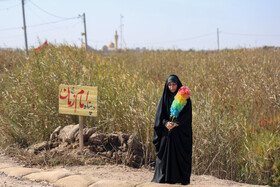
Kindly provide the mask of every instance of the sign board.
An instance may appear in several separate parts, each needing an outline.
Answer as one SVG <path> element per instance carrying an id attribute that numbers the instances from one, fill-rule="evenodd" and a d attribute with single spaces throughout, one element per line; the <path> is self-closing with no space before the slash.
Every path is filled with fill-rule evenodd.
<path id="1" fill-rule="evenodd" d="M 97 87 L 70 85 L 60 85 L 59 88 L 59 113 L 83 116 L 97 116 L 97 98 L 98 94 Z"/>

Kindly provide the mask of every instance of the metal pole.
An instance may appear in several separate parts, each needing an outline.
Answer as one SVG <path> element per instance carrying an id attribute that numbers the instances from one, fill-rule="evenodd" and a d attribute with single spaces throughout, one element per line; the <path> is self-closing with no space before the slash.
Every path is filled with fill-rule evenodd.
<path id="1" fill-rule="evenodd" d="M 83 151 L 84 144 L 83 129 L 83 116 L 79 116 L 79 143 L 80 151 Z"/>
<path id="2" fill-rule="evenodd" d="M 22 0 L 22 6 L 23 20 L 23 25 L 25 40 L 25 56 L 27 59 L 28 55 L 28 50 L 27 35 L 26 28 L 25 17 L 24 2 L 24 0 Z"/>
<path id="3" fill-rule="evenodd" d="M 86 52 L 88 47 L 87 41 L 87 38 L 86 25 L 85 13 L 83 13 L 83 16 L 84 28 L 85 42 L 85 46 Z"/>

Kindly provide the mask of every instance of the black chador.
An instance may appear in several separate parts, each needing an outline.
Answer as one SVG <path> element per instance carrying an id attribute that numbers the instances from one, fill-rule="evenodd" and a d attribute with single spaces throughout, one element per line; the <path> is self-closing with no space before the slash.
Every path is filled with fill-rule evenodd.
<path id="1" fill-rule="evenodd" d="M 156 161 L 154 177 L 153 176 L 152 182 L 162 183 L 166 183 L 175 184 L 173 183 L 189 184 L 190 182 L 191 171 L 192 155 L 192 106 L 190 98 L 187 100 L 187 104 L 185 106 L 179 114 L 178 118 L 175 118 L 173 122 L 178 124 L 179 126 L 175 127 L 169 131 L 165 126 L 165 122 L 171 121 L 170 116 L 170 108 L 176 94 L 179 89 L 182 85 L 179 79 L 176 75 L 170 75 L 166 81 L 163 94 L 160 100 L 157 108 L 154 129 L 153 142 L 155 146 L 156 156 Z M 175 82 L 177 85 L 177 90 L 173 93 L 169 90 L 168 85 L 169 82 Z"/>

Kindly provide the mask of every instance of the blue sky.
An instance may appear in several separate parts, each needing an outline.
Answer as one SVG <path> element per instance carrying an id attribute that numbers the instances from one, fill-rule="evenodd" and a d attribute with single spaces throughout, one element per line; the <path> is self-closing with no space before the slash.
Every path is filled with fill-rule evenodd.
<path id="1" fill-rule="evenodd" d="M 217 28 L 219 28 L 219 39 L 220 49 L 227 48 L 231 48 L 271 46 L 280 46 L 280 0 L 274 0 L 166 0 L 58 0 L 25 0 L 25 10 L 27 30 L 28 47 L 35 47 L 47 40 L 49 42 L 58 44 L 63 43 L 80 46 L 82 37 L 81 34 L 84 28 L 82 18 L 77 17 L 85 12 L 88 38 L 88 44 L 94 48 L 98 49 L 110 42 L 114 42 L 114 33 L 116 29 L 120 36 L 120 15 L 123 15 L 123 38 L 122 47 L 130 48 L 143 47 L 150 49 L 181 49 L 185 50 L 192 49 L 200 50 L 217 49 Z M 21 0 L 0 0 L 0 48 L 24 48 L 24 34 L 22 28 L 23 24 Z"/>

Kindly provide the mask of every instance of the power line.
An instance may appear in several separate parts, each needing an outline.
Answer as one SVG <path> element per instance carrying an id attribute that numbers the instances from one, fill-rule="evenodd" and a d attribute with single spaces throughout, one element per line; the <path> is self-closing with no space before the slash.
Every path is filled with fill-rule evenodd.
<path id="1" fill-rule="evenodd" d="M 143 42 L 143 43 L 148 45 L 157 44 L 169 43 L 182 42 L 190 40 L 202 38 L 210 36 L 217 34 L 218 33 L 209 33 L 207 34 L 201 35 L 187 38 L 174 40 L 167 41 L 153 42 Z M 218 31 L 221 35 L 221 33 L 224 34 L 233 35 L 250 36 L 272 36 L 276 37 L 280 36 L 280 34 L 250 34 L 234 33 L 224 32 Z M 129 44 L 133 44 L 135 45 L 138 44 L 134 42 L 130 43 L 129 41 Z"/>
<path id="2" fill-rule="evenodd" d="M 29 1 L 30 3 L 45 13 L 51 16 L 61 19 L 68 19 L 65 17 L 63 17 L 55 15 L 45 10 L 34 3 L 30 0 Z"/>
<path id="3" fill-rule="evenodd" d="M 201 35 L 187 38 L 174 40 L 165 41 L 153 42 L 142 42 L 148 45 L 159 44 L 168 43 L 183 42 L 185 41 L 197 39 L 207 37 L 215 34 L 217 33 L 210 33 L 202 35 Z M 132 42 L 134 43 L 130 43 L 128 44 L 132 44 L 136 45 L 138 43 Z"/>
<path id="4" fill-rule="evenodd" d="M 71 20 L 80 18 L 80 16 L 76 17 L 74 17 L 61 20 L 50 22 L 49 22 L 38 24 L 26 26 L 29 27 L 36 27 L 45 25 L 59 23 L 59 22 L 63 22 Z M 15 30 L 23 28 L 21 27 L 11 27 L 13 28 L 8 28 L 0 29 L 0 31 L 4 31 Z"/>
<path id="5" fill-rule="evenodd" d="M 166 41 L 154 42 L 127 42 L 129 45 L 152 45 L 157 44 L 168 43 L 183 42 L 189 40 L 197 39 L 210 36 L 215 34 L 217 33 L 209 33 L 207 34 L 201 35 L 188 38 L 173 40 Z M 93 40 L 89 39 L 89 41 L 97 43 L 101 43 L 106 44 L 106 42 L 105 41 L 101 41 Z"/>
<path id="6" fill-rule="evenodd" d="M 234 33 L 228 32 L 224 32 L 222 33 L 228 35 L 232 35 L 247 36 L 257 36 L 272 37 L 276 37 L 280 36 L 280 34 L 256 34 L 242 33 Z"/>
<path id="7" fill-rule="evenodd" d="M 215 34 L 217 33 L 207 33 L 209 34 L 200 35 L 196 36 L 183 39 L 181 39 L 170 41 L 164 41 L 164 43 L 170 43 L 177 42 L 181 42 L 190 40 L 202 38 L 210 36 Z M 163 43 L 161 42 L 160 42 L 158 43 Z"/>
<path id="8" fill-rule="evenodd" d="M 8 39 L 13 38 L 14 39 L 16 37 L 22 37 L 22 34 L 18 34 L 16 35 L 4 36 L 0 35 L 0 38 Z"/>
<path id="9" fill-rule="evenodd" d="M 16 4 L 18 5 L 14 5 L 6 8 L 1 8 L 0 11 L 7 10 L 8 10 L 15 7 L 19 6 L 21 4 Z"/>
<path id="10" fill-rule="evenodd" d="M 20 29 L 23 27 L 11 27 L 13 28 L 8 28 L 0 29 L 0 31 L 7 31 Z"/>
<path id="11" fill-rule="evenodd" d="M 40 22 L 46 22 L 46 20 L 42 19 L 42 17 L 35 12 L 37 11 L 34 11 L 32 7 L 28 4 L 25 4 L 28 6 L 26 6 L 30 12 L 34 14 L 39 21 L 40 19 Z"/>
<path id="12" fill-rule="evenodd" d="M 57 32 L 57 30 L 61 30 L 68 29 L 71 27 L 72 28 L 76 27 L 78 24 L 81 24 L 80 20 L 77 21 L 73 23 L 70 23 L 66 25 L 60 26 L 56 27 L 58 26 L 53 27 L 50 29 L 42 29 L 44 28 L 40 29 L 35 30 L 37 31 L 31 30 L 30 29 L 30 33 L 38 33 L 36 32 L 42 33 L 51 32 L 55 32 L 53 31 Z"/>
<path id="13" fill-rule="evenodd" d="M 36 27 L 44 25 L 55 24 L 56 23 L 63 22 L 71 20 L 80 18 L 80 16 L 76 17 L 68 18 L 56 21 L 49 22 L 38 24 L 32 25 L 27 26 L 29 27 Z"/>
<path id="14" fill-rule="evenodd" d="M 33 8 L 28 5 L 30 4 L 27 4 L 27 7 L 30 11 L 31 12 L 35 15 L 36 15 L 36 17 L 40 19 L 40 21 L 44 23 L 45 21 L 46 23 L 45 19 L 44 19 L 39 15 L 36 13 L 37 12 L 33 10 L 35 9 L 31 9 Z M 77 22 L 73 25 L 72 23 L 72 27 L 76 26 L 79 22 L 80 23 L 80 22 L 81 21 Z M 57 31 L 58 28 L 51 25 L 50 26 L 54 29 L 52 30 L 56 29 Z M 65 19 L 69 19 L 67 18 L 62 18 Z M 80 14 L 79 16 L 81 17 Z M 59 19 L 58 21 L 60 21 Z M 50 30 L 49 28 L 48 30 Z"/>

